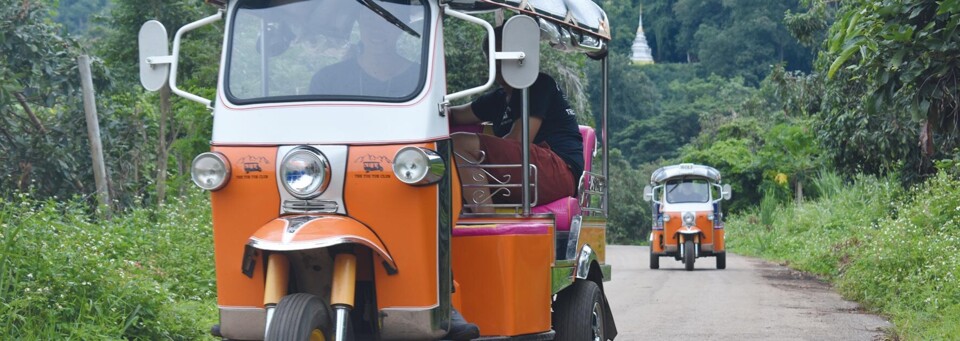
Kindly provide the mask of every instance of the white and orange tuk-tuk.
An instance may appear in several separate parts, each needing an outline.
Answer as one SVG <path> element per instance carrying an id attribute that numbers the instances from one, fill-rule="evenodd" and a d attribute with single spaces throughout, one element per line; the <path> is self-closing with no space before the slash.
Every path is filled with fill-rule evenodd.
<path id="1" fill-rule="evenodd" d="M 490 192 L 522 191 L 523 204 L 497 207 L 497 214 L 466 214 L 460 182 L 450 140 L 449 102 L 487 90 L 494 83 L 494 61 L 502 60 L 505 74 L 516 74 L 520 82 L 537 73 L 540 39 L 548 40 L 551 46 L 601 59 L 606 85 L 606 45 L 610 33 L 605 13 L 590 0 L 503 1 L 499 0 L 213 0 L 220 13 L 184 26 L 175 33 L 172 53 L 167 53 L 166 30 L 156 21 L 145 23 L 140 32 L 141 82 L 153 91 L 167 84 L 175 94 L 208 106 L 213 112 L 212 150 L 196 157 L 191 168 L 194 182 L 211 194 L 217 287 L 220 323 L 211 330 L 215 336 L 240 340 L 406 339 L 427 340 L 443 338 L 450 325 L 452 307 L 478 326 L 483 339 L 564 340 L 612 340 L 617 331 L 602 287 L 612 270 L 604 261 L 607 205 L 607 162 L 591 163 L 598 154 L 606 160 L 606 133 L 582 126 L 586 166 L 577 196 L 543 204 L 530 194 L 538 179 L 529 161 L 516 165 L 474 165 L 478 167 L 519 167 L 530 170 L 519 183 L 490 182 Z M 482 27 L 492 36 L 493 26 L 470 13 L 500 11 L 513 15 L 504 27 L 504 51 L 488 56 L 489 76 L 484 84 L 455 93 L 447 93 L 443 19 L 464 20 Z M 224 19 L 225 35 L 215 99 L 204 98 L 176 87 L 179 46 L 184 33 Z M 375 68 L 412 70 L 399 80 L 364 77 L 351 71 L 350 59 L 372 61 Z M 371 19 L 380 31 L 363 25 Z M 605 128 L 606 104 L 600 128 Z"/>
<path id="2" fill-rule="evenodd" d="M 650 269 L 659 269 L 659 257 L 672 257 L 683 262 L 686 270 L 692 271 L 697 257 L 716 257 L 716 269 L 726 269 L 724 234 L 724 226 L 720 202 L 731 197 L 731 189 L 729 184 L 721 184 L 721 174 L 714 167 L 685 163 L 660 168 L 652 173 L 650 184 L 644 188 L 644 200 L 652 202 L 653 225 L 650 237 Z"/>

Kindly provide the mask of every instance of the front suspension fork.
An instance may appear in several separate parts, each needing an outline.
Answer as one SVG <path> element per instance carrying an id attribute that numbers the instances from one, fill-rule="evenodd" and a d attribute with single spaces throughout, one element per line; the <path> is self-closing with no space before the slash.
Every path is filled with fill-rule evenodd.
<path id="1" fill-rule="evenodd" d="M 334 341 L 345 341 L 348 325 L 349 314 L 354 306 L 354 302 L 356 282 L 356 255 L 348 253 L 340 253 L 335 256 L 331 297 L 331 305 L 335 311 L 336 320 L 335 323 L 335 334 Z"/>
<path id="2" fill-rule="evenodd" d="M 680 257 L 684 257 L 686 250 L 684 245 L 687 238 L 685 234 L 679 234 L 679 242 L 678 244 L 680 252 Z M 699 258 L 700 250 L 700 239 L 699 235 L 694 235 L 693 238 L 694 238 L 695 256 L 697 258 Z"/>
<path id="3" fill-rule="evenodd" d="M 277 304 L 281 298 L 287 294 L 289 275 L 289 262 L 287 258 L 284 254 L 276 253 L 272 253 L 268 256 L 266 272 L 266 279 L 264 297 L 264 306 L 266 310 L 266 322 L 265 335 L 271 323 Z"/>
<path id="4" fill-rule="evenodd" d="M 335 256 L 331 298 L 331 305 L 335 312 L 335 341 L 346 341 L 349 315 L 354 306 L 354 302 L 356 282 L 356 256 L 349 253 L 340 253 Z M 289 275 L 289 261 L 285 255 L 278 253 L 273 253 L 268 256 L 266 275 L 264 298 L 264 305 L 266 309 L 266 326 L 265 330 L 269 330 L 278 301 L 287 294 Z"/>

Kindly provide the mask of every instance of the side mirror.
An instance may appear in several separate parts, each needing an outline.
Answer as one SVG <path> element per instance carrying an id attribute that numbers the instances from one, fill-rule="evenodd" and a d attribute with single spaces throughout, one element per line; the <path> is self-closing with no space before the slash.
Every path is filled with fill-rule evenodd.
<path id="1" fill-rule="evenodd" d="M 502 53 L 523 53 L 524 57 L 520 59 L 501 59 L 501 75 L 507 84 L 516 89 L 523 89 L 532 85 L 536 80 L 539 74 L 539 64 L 540 54 L 539 47 L 540 31 L 539 26 L 533 18 L 523 15 L 512 16 L 504 25 L 503 30 Z"/>
<path id="2" fill-rule="evenodd" d="M 165 27 L 158 21 L 154 20 L 150 20 L 143 24 L 140 29 L 138 36 L 140 71 L 140 80 L 143 87 L 149 91 L 157 91 L 165 85 L 168 79 L 170 69 L 168 37 Z"/>
<path id="3" fill-rule="evenodd" d="M 732 194 L 732 190 L 730 184 L 724 184 L 722 187 L 721 196 L 724 200 L 728 200 L 730 199 Z"/>
<path id="4" fill-rule="evenodd" d="M 643 199 L 645 201 L 651 201 L 653 198 L 653 189 L 650 185 L 646 185 L 644 188 Z"/>

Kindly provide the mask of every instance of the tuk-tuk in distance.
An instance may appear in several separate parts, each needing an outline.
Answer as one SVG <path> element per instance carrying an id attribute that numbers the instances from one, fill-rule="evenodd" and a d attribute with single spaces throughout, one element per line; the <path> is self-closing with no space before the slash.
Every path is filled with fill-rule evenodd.
<path id="1" fill-rule="evenodd" d="M 729 184 L 721 184 L 721 173 L 713 167 L 686 163 L 660 168 L 652 173 L 650 183 L 644 189 L 644 201 L 652 201 L 652 229 L 650 237 L 650 269 L 659 269 L 659 257 L 672 257 L 683 262 L 686 270 L 692 271 L 697 257 L 716 257 L 716 269 L 726 269 L 723 216 L 720 201 L 731 199 L 731 189 Z"/>
<path id="2" fill-rule="evenodd" d="M 192 165 L 193 181 L 211 194 L 219 323 L 211 332 L 219 338 L 244 340 L 437 340 L 448 332 L 453 307 L 478 326 L 483 339 L 564 340 L 610 340 L 617 332 L 602 285 L 611 278 L 611 268 L 604 260 L 607 210 L 606 53 L 611 31 L 605 13 L 591 0 L 550 0 L 533 2 L 509 0 L 208 0 L 220 8 L 219 13 L 179 28 L 174 37 L 172 54 L 168 53 L 166 30 L 156 20 L 145 23 L 140 32 L 141 83 L 150 91 L 168 84 L 173 93 L 209 107 L 213 113 L 212 150 L 196 157 Z M 530 193 L 537 183 L 536 169 L 527 160 L 517 165 L 470 165 L 477 168 L 516 167 L 527 170 L 519 183 L 490 179 L 488 193 L 522 192 L 522 205 L 497 205 L 495 214 L 466 213 L 466 202 L 454 158 L 449 113 L 449 102 L 485 91 L 494 83 L 495 60 L 500 62 L 510 85 L 527 82 L 538 73 L 540 39 L 560 50 L 583 53 L 602 62 L 604 102 L 599 137 L 592 127 L 581 127 L 586 165 L 576 196 L 542 204 Z M 447 68 L 444 64 L 444 17 L 482 26 L 493 38 L 493 25 L 470 14 L 491 11 L 514 15 L 503 25 L 503 51 L 488 54 L 488 78 L 473 88 L 447 94 Z M 225 34 L 215 101 L 176 87 L 180 40 L 186 32 L 225 19 Z M 342 77 L 327 77 L 320 71 L 341 72 L 350 57 L 367 58 L 372 50 L 386 53 L 376 65 L 388 69 L 399 64 L 412 75 L 404 81 L 377 82 L 345 72 Z M 454 47 L 481 50 L 480 43 Z M 495 40 L 490 38 L 487 48 L 494 52 Z M 599 152 L 603 161 L 590 167 Z"/>

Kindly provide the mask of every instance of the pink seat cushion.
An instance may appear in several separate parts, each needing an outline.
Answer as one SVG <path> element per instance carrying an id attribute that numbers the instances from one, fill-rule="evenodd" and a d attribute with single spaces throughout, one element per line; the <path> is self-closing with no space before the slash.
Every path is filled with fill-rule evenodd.
<path id="1" fill-rule="evenodd" d="M 578 199 L 571 197 L 566 197 L 547 204 L 537 206 L 532 208 L 531 212 L 535 214 L 541 214 L 550 213 L 554 214 L 557 231 L 569 231 L 572 218 L 576 215 L 582 214 Z M 594 149 L 597 141 L 595 132 L 592 127 L 580 125 L 579 128 L 583 141 L 584 151 L 584 171 L 587 172 L 591 171 L 591 163 Z M 588 183 L 589 179 L 584 177 L 584 183 Z"/>
<path id="2" fill-rule="evenodd" d="M 478 236 L 501 235 L 521 235 L 544 234 L 549 233 L 549 226 L 545 224 L 524 223 L 518 224 L 497 224 L 473 226 L 459 226 L 453 229 L 452 236 Z"/>
<path id="3" fill-rule="evenodd" d="M 538 214 L 553 213 L 555 218 L 557 231 L 569 231 L 572 218 L 576 215 L 579 215 L 581 212 L 578 200 L 571 197 L 566 197 L 544 205 L 540 205 L 532 208 L 531 213 Z"/>

